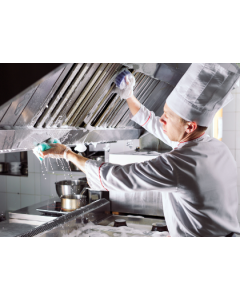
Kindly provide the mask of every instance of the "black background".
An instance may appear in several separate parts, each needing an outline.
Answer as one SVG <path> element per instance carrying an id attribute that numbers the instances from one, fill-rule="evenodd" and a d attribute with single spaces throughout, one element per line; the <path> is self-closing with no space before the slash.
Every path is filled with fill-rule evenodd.
<path id="1" fill-rule="evenodd" d="M 55 69 L 62 64 L 54 63 L 0 63 L 0 106 L 6 102 L 14 97 L 40 79 Z"/>

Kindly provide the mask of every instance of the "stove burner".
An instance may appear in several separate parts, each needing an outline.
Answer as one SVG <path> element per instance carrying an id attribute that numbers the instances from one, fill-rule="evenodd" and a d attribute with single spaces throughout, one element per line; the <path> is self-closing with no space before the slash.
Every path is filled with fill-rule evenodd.
<path id="1" fill-rule="evenodd" d="M 168 229 L 165 222 L 163 223 L 153 223 L 152 226 L 152 230 L 150 231 L 157 231 L 161 232 L 168 231 Z"/>
<path id="2" fill-rule="evenodd" d="M 122 219 L 116 219 L 114 222 L 114 227 L 118 227 L 127 226 L 126 220 Z"/>
<path id="3" fill-rule="evenodd" d="M 46 214 L 55 214 L 62 215 L 68 213 L 63 211 L 61 206 L 61 202 L 53 202 L 55 203 L 51 203 L 42 207 L 35 209 Z"/>

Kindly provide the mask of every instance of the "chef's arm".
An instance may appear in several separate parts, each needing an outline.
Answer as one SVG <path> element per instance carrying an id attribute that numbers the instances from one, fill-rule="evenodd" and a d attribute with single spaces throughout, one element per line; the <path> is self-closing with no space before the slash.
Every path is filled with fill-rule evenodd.
<path id="1" fill-rule="evenodd" d="M 51 148 L 38 154 L 43 158 L 47 156 L 53 158 L 63 158 L 66 156 L 67 159 L 72 162 L 84 172 L 87 176 L 87 180 L 91 188 L 97 190 L 122 191 L 129 192 L 137 190 L 142 191 L 160 189 L 164 191 L 174 191 L 177 186 L 177 176 L 167 156 L 162 155 L 150 161 L 142 163 L 129 164 L 124 166 L 107 163 L 98 162 L 90 159 L 85 158 L 73 152 L 69 148 L 62 144 L 50 144 Z"/>
<path id="2" fill-rule="evenodd" d="M 82 171 L 82 172 L 86 173 L 85 166 L 86 161 L 90 160 L 89 159 L 81 156 L 71 151 L 68 151 L 67 153 L 67 157 L 69 161 L 70 161 Z"/>
<path id="3" fill-rule="evenodd" d="M 153 160 L 142 163 L 136 163 L 122 166 L 109 163 L 105 163 L 89 160 L 86 163 L 86 177 L 91 189 L 96 190 L 119 191 L 124 192 L 143 191 L 161 189 L 159 190 L 170 192 L 176 191 L 178 176 L 167 159 L 162 155 Z"/>
<path id="4" fill-rule="evenodd" d="M 141 104 L 134 95 L 132 96 L 127 99 L 127 103 L 129 107 L 129 109 L 134 117 L 140 109 L 141 108 Z"/>
<path id="5" fill-rule="evenodd" d="M 143 105 L 139 102 L 135 96 L 132 96 L 127 99 L 128 106 L 132 114 L 133 115 L 132 120 L 144 128 L 149 132 L 162 141 L 171 147 L 174 148 L 179 144 L 175 142 L 172 142 L 162 130 L 162 126 L 159 120 L 160 118 L 156 116 L 155 116 L 154 112 L 150 111 Z"/>
<path id="6" fill-rule="evenodd" d="M 39 153 L 39 156 L 43 158 L 47 157 L 54 158 L 64 158 L 64 152 L 66 152 L 66 158 L 79 168 L 82 172 L 86 173 L 85 168 L 85 163 L 90 159 L 81 156 L 75 153 L 69 148 L 66 146 L 62 144 L 57 144 L 59 143 L 55 144 L 51 144 L 51 148 L 50 149 Z"/>

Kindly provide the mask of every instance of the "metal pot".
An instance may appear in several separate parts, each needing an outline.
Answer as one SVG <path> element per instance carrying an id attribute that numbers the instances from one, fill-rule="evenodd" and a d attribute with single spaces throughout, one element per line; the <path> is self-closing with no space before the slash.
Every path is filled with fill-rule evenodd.
<path id="1" fill-rule="evenodd" d="M 63 196 L 61 199 L 61 206 L 62 210 L 66 212 L 70 212 L 75 210 L 86 205 L 87 203 L 87 197 L 83 195 L 70 195 L 66 196 Z"/>
<path id="2" fill-rule="evenodd" d="M 88 185 L 86 179 L 82 178 L 84 179 L 74 180 L 67 180 L 56 182 L 55 181 L 56 191 L 57 193 L 60 198 L 64 195 L 66 195 L 64 196 L 76 194 L 78 195 L 80 194 L 84 187 L 88 187 Z"/>

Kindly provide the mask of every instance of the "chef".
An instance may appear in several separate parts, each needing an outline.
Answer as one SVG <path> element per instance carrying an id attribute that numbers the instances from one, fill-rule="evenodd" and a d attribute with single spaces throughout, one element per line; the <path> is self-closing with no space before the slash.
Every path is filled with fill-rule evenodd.
<path id="1" fill-rule="evenodd" d="M 163 208 L 166 221 L 171 237 L 216 237 L 225 236 L 230 237 L 240 233 L 240 229 L 237 216 L 238 204 L 237 177 L 237 165 L 230 151 L 226 145 L 214 138 L 208 137 L 206 130 L 217 112 L 231 100 L 231 92 L 240 75 L 238 67 L 233 64 L 218 64 L 198 63 L 192 64 L 167 99 L 163 114 L 160 118 L 141 104 L 133 95 L 133 88 L 135 80 L 132 74 L 125 70 L 117 77 L 116 82 L 120 96 L 126 99 L 134 121 L 161 140 L 172 147 L 172 151 L 161 155 L 152 160 L 141 163 L 128 164 L 124 166 L 108 163 L 97 162 L 77 155 L 64 145 L 56 144 L 49 150 L 41 153 L 42 158 L 49 154 L 64 157 L 72 162 L 85 172 L 90 187 L 95 190 L 130 192 L 135 191 L 158 190 L 162 192 Z"/>

